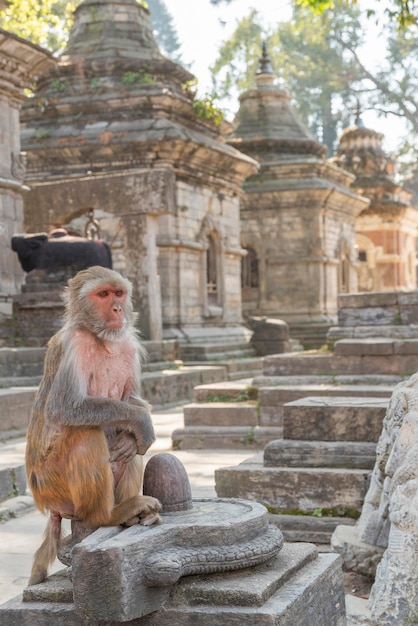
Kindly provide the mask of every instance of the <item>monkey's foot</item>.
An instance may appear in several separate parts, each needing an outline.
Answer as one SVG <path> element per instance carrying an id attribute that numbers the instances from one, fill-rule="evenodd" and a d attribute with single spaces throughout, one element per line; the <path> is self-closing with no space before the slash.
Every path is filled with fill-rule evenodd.
<path id="1" fill-rule="evenodd" d="M 138 496 L 138 508 L 136 515 L 126 521 L 124 525 L 128 527 L 138 524 L 148 526 L 161 523 L 161 518 L 159 514 L 162 508 L 161 504 L 157 499 L 150 496 Z"/>
<path id="2" fill-rule="evenodd" d="M 95 531 L 97 528 L 86 527 L 80 520 L 72 520 L 71 525 L 72 533 L 62 539 L 60 548 L 58 552 L 58 558 L 63 564 L 68 566 L 71 565 L 72 559 L 72 551 L 75 545 L 81 542 L 86 537 Z"/>

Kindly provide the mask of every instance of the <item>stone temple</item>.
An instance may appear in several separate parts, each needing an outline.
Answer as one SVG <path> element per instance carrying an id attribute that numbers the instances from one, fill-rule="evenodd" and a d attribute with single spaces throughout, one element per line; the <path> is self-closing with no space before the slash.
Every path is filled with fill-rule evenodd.
<path id="1" fill-rule="evenodd" d="M 111 246 L 114 266 L 133 282 L 135 307 L 139 313 L 141 331 L 146 339 L 159 340 L 199 341 L 203 335 L 215 341 L 243 342 L 249 333 L 241 324 L 241 294 L 240 275 L 241 259 L 245 252 L 241 247 L 239 233 L 239 201 L 243 181 L 258 169 L 255 161 L 224 142 L 219 127 L 198 113 L 188 84 L 193 75 L 161 54 L 152 33 L 148 11 L 134 0 L 110 1 L 84 0 L 77 8 L 67 46 L 55 69 L 42 74 L 34 97 L 27 102 L 22 112 L 22 145 L 27 154 L 27 184 L 31 187 L 25 205 L 25 228 L 27 232 L 45 231 L 62 225 L 77 232 L 91 209 L 100 223 L 102 236 Z"/>

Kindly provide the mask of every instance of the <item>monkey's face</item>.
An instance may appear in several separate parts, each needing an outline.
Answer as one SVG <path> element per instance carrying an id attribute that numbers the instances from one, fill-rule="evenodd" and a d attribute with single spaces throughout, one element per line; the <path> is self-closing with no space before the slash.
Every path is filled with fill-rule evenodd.
<path id="1" fill-rule="evenodd" d="M 126 321 L 124 312 L 127 298 L 127 291 L 120 285 L 108 284 L 102 284 L 90 293 L 89 297 L 91 308 L 95 311 L 97 316 L 102 322 L 103 326 L 103 330 L 119 330 L 123 328 Z"/>

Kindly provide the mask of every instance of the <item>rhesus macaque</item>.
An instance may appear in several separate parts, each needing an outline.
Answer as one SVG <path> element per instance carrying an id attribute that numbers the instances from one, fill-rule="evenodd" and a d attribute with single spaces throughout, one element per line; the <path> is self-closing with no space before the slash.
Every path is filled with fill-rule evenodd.
<path id="1" fill-rule="evenodd" d="M 160 502 L 153 497 L 141 495 L 143 474 L 142 456 L 155 439 L 148 404 L 140 397 L 140 365 L 143 352 L 134 330 L 131 297 L 131 284 L 116 272 L 99 266 L 80 271 L 70 282 L 65 292 L 66 312 L 64 327 L 50 339 L 45 359 L 44 374 L 34 405 L 27 435 L 26 467 L 28 482 L 37 507 L 43 512 L 49 511 L 49 519 L 42 544 L 35 555 L 29 584 L 37 584 L 46 578 L 48 566 L 53 562 L 60 546 L 62 518 L 77 520 L 88 528 L 124 524 L 128 526 L 138 523 L 149 525 L 159 521 Z"/>

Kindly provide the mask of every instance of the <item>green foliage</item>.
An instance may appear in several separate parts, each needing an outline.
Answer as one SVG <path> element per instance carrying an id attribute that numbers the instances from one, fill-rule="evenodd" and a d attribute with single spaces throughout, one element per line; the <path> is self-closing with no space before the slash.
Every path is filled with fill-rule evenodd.
<path id="1" fill-rule="evenodd" d="M 230 39 L 224 42 L 214 63 L 211 68 L 214 88 L 220 99 L 235 97 L 252 86 L 260 55 L 262 41 L 266 41 L 273 68 L 279 80 L 295 98 L 294 106 L 301 118 L 316 137 L 327 145 L 329 154 L 334 153 L 341 129 L 353 123 L 353 111 L 359 99 L 363 110 L 372 109 L 382 116 L 405 119 L 413 133 L 418 134 L 418 45 L 417 28 L 412 26 L 406 30 L 398 30 L 396 22 L 382 19 L 382 7 L 377 28 L 381 34 L 380 41 L 387 45 L 378 66 L 369 68 L 362 48 L 367 42 L 369 23 L 355 3 L 332 2 L 333 8 L 313 12 L 308 1 L 294 4 L 292 18 L 266 30 L 262 25 L 262 16 L 254 9 L 240 21 Z M 410 136 L 399 150 L 405 162 L 413 162 L 417 155 L 415 138 Z"/>
<path id="2" fill-rule="evenodd" d="M 0 27 L 14 33 L 21 37 L 50 50 L 56 52 L 63 48 L 71 22 L 71 16 L 78 2 L 74 0 L 69 2 L 62 0 L 44 0 L 40 2 L 36 0 L 10 0 L 10 4 L 4 11 L 0 11 Z"/>
<path id="3" fill-rule="evenodd" d="M 123 74 L 121 81 L 125 86 L 129 86 L 135 84 L 151 84 L 155 82 L 155 79 L 151 75 L 147 73 L 143 70 L 140 70 L 137 72 L 128 71 Z"/>
<path id="4" fill-rule="evenodd" d="M 152 26 L 154 35 L 162 52 L 171 58 L 180 62 L 181 56 L 179 52 L 181 45 L 178 38 L 173 19 L 165 4 L 164 0 L 148 0 L 151 24 Z"/>
<path id="5" fill-rule="evenodd" d="M 217 125 L 221 123 L 224 118 L 222 110 L 215 105 L 216 95 L 207 95 L 202 98 L 195 98 L 193 102 L 193 109 L 198 116 Z"/>

